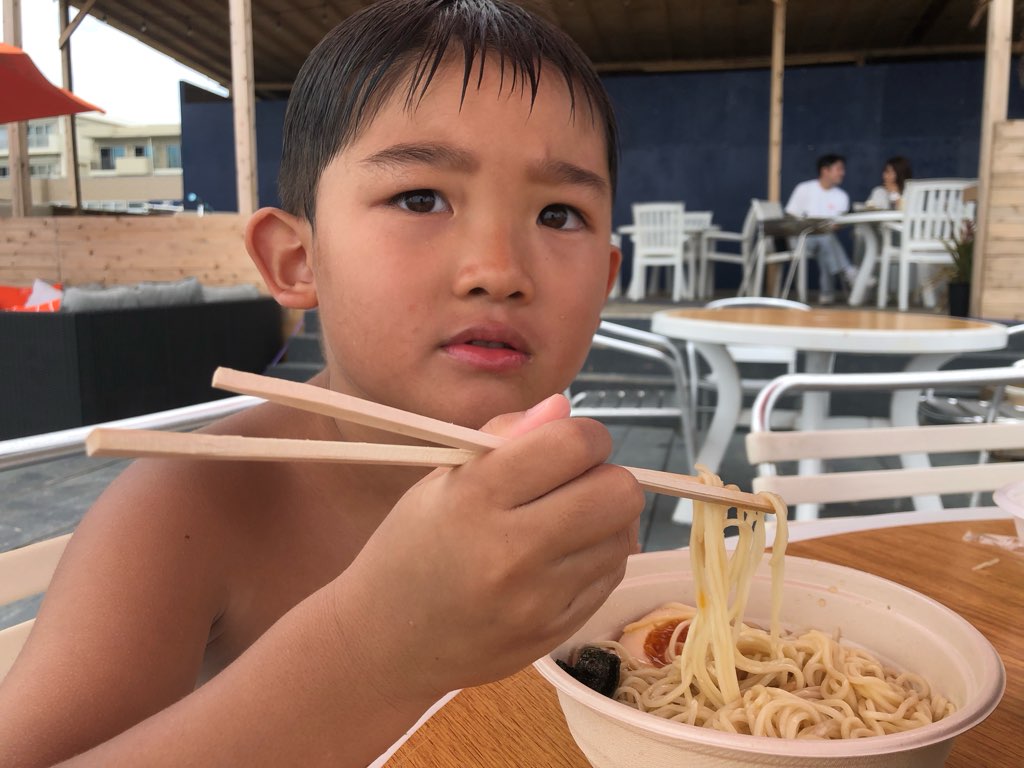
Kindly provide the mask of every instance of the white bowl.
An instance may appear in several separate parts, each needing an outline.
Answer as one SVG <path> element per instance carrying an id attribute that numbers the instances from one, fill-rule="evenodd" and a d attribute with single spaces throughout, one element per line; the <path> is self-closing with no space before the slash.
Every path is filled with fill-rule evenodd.
<path id="1" fill-rule="evenodd" d="M 555 687 L 568 727 L 581 750 L 596 768 L 743 768 L 747 766 L 830 766 L 837 768 L 931 768 L 944 764 L 955 736 L 982 721 L 997 706 L 1005 686 L 1005 672 L 998 654 L 984 636 L 960 616 L 935 601 L 898 584 L 856 570 L 802 558 L 787 557 L 782 619 L 787 626 L 841 631 L 843 639 L 862 646 L 896 667 L 921 674 L 935 690 L 954 703 L 958 710 L 941 721 L 902 733 L 848 740 L 812 741 L 738 735 L 668 721 L 621 704 L 584 686 L 557 667 L 555 659 L 567 660 L 572 650 L 591 641 L 618 638 L 623 626 L 659 605 L 672 600 L 694 603 L 688 550 L 633 556 L 625 579 L 588 623 L 534 667 Z M 751 591 L 747 620 L 767 624 L 769 581 L 767 565 L 762 562 Z"/>
<path id="2" fill-rule="evenodd" d="M 1014 519 L 1017 538 L 1024 540 L 1024 480 L 1013 482 L 993 492 L 993 499 L 997 506 L 1011 514 Z"/>

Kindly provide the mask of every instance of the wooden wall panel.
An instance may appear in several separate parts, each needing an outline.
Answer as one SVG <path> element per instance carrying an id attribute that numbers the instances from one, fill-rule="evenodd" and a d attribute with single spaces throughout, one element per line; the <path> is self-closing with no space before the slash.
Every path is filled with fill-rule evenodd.
<path id="1" fill-rule="evenodd" d="M 69 285 L 99 284 L 107 286 L 148 281 L 168 281 L 194 276 L 207 285 L 230 285 L 252 283 L 264 289 L 258 272 L 246 253 L 243 242 L 245 218 L 234 214 L 213 214 L 205 216 L 74 216 L 0 219 L 0 284 L 28 284 L 36 277 Z"/>
<path id="2" fill-rule="evenodd" d="M 990 318 L 1024 320 L 1024 121 L 1016 120 L 996 124 L 993 145 L 992 172 L 989 178 L 988 205 L 983 242 L 984 252 L 977 255 L 981 260 L 982 282 L 980 316 Z"/>
<path id="3" fill-rule="evenodd" d="M 17 285 L 30 284 L 36 278 L 52 281 L 60 280 L 59 258 L 57 251 L 57 230 L 53 219 L 35 218 L 1 218 L 0 223 L 0 284 Z"/>

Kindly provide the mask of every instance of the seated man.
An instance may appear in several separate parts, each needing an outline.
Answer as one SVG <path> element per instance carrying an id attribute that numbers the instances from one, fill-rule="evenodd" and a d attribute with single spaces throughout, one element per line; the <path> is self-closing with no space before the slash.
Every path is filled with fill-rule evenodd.
<path id="1" fill-rule="evenodd" d="M 826 154 L 817 160 L 818 178 L 799 183 L 794 189 L 785 207 L 785 213 L 799 217 L 832 218 L 847 212 L 850 206 L 848 194 L 839 187 L 845 175 L 845 160 L 840 154 Z M 819 264 L 819 279 L 820 285 L 819 304 L 832 304 L 835 299 L 834 284 L 836 275 L 841 275 L 848 286 L 856 279 L 857 271 L 850 261 L 843 247 L 833 233 L 809 235 L 806 239 L 807 256 L 815 256 Z"/>

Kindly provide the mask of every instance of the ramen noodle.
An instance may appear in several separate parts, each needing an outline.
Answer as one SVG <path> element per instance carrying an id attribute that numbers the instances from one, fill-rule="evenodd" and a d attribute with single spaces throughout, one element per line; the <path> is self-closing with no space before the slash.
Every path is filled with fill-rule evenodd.
<path id="1" fill-rule="evenodd" d="M 769 627 L 764 629 L 742 622 L 754 574 L 766 548 L 765 513 L 739 509 L 731 516 L 723 506 L 695 502 L 690 551 L 697 607 L 672 603 L 627 626 L 620 641 L 590 644 L 616 653 L 623 662 L 614 698 L 640 710 L 680 722 L 737 733 L 788 738 L 853 738 L 904 731 L 939 720 L 954 710 L 951 703 L 934 693 L 920 676 L 891 669 L 862 649 L 838 642 L 838 637 L 816 630 L 785 634 L 780 628 L 783 564 L 787 534 L 785 505 L 773 495 L 777 524 L 770 561 L 771 599 Z M 731 555 L 725 549 L 725 532 L 730 526 L 738 529 L 738 541 Z M 702 482 L 721 486 L 720 478 L 700 468 Z"/>

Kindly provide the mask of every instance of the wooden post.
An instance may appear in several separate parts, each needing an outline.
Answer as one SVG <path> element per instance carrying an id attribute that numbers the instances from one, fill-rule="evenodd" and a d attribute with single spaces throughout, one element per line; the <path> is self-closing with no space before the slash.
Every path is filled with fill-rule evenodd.
<path id="1" fill-rule="evenodd" d="M 81 205 L 81 182 L 79 168 L 76 121 L 74 113 L 64 116 L 64 126 L 65 156 L 67 164 L 67 177 L 71 183 L 71 205 L 76 213 Z M 61 33 L 62 86 L 69 91 L 73 91 L 73 83 L 71 59 L 71 46 L 70 35 L 65 35 L 70 25 L 68 0 L 59 0 L 59 22 Z M 79 12 L 84 16 L 86 10 Z"/>
<path id="2" fill-rule="evenodd" d="M 31 214 L 32 206 L 31 181 L 30 177 L 27 132 L 27 122 L 8 123 L 9 151 L 9 169 L 11 181 L 12 217 L 23 217 Z M 21 48 L 21 0 L 3 0 L 4 42 Z"/>
<path id="3" fill-rule="evenodd" d="M 773 34 L 771 68 L 770 113 L 768 184 L 768 201 L 781 201 L 781 161 L 782 139 L 783 87 L 785 57 L 786 0 L 774 0 Z"/>
<path id="4" fill-rule="evenodd" d="M 781 161 L 782 139 L 783 79 L 785 63 L 785 46 L 786 0 L 773 0 L 774 8 L 771 65 L 769 133 L 768 181 L 767 200 L 774 201 L 781 201 Z M 778 285 L 780 278 L 780 264 L 769 264 L 765 274 L 765 286 Z"/>
<path id="5" fill-rule="evenodd" d="M 995 124 L 1007 119 L 1011 56 L 1011 43 L 1013 20 L 1013 0 L 990 0 L 987 9 L 988 16 L 985 69 L 981 121 L 980 154 L 978 172 L 978 192 L 977 215 L 970 304 L 973 312 L 980 313 L 984 289 L 984 265 L 986 230 L 988 225 L 989 190 L 992 173 L 992 152 Z"/>
<path id="6" fill-rule="evenodd" d="M 258 204 L 256 158 L 254 70 L 253 57 L 251 0 L 229 0 L 232 79 L 231 96 L 232 100 L 236 158 L 238 212 L 247 216 L 255 211 Z"/>

